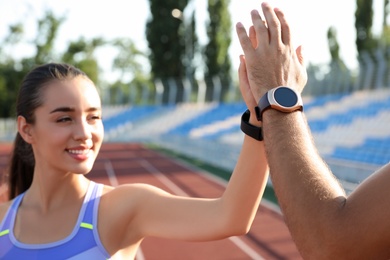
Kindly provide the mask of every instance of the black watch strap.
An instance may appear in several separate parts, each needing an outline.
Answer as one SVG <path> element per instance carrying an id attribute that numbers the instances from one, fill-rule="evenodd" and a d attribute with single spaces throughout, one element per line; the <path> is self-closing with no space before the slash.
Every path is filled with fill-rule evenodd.
<path id="1" fill-rule="evenodd" d="M 241 118 L 241 123 L 240 127 L 242 131 L 243 132 L 247 135 L 255 139 L 255 140 L 262 141 L 263 139 L 262 129 L 261 127 L 257 127 L 249 123 L 250 113 L 249 109 L 248 111 L 247 109 L 243 114 Z"/>
<path id="2" fill-rule="evenodd" d="M 256 110 L 256 114 L 258 121 L 262 121 L 262 115 L 264 111 L 270 108 L 270 103 L 268 97 L 268 92 L 260 98 L 258 106 L 257 105 L 258 110 Z"/>

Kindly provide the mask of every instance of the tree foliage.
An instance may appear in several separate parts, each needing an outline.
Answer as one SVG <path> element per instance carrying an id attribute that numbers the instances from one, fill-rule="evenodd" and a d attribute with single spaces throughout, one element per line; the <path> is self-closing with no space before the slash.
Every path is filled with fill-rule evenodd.
<path id="1" fill-rule="evenodd" d="M 383 19 L 382 30 L 382 34 L 381 43 L 386 47 L 390 46 L 390 27 L 388 24 L 387 20 L 389 12 L 389 0 L 384 0 L 383 11 Z"/>
<path id="2" fill-rule="evenodd" d="M 62 61 L 73 65 L 79 68 L 85 72 L 92 81 L 98 84 L 100 82 L 99 73 L 99 68 L 97 59 L 95 56 L 95 52 L 97 48 L 105 45 L 106 43 L 104 39 L 100 38 L 95 38 L 88 40 L 82 37 L 77 40 L 70 42 L 66 50 L 63 54 L 61 59 Z"/>
<path id="3" fill-rule="evenodd" d="M 196 26 L 194 12 L 188 5 L 189 1 L 187 0 L 172 1 L 172 0 L 167 1 L 149 0 L 150 6 L 151 16 L 146 25 L 146 39 L 147 37 L 150 52 L 149 57 L 151 68 L 152 77 L 154 81 L 160 80 L 164 86 L 163 101 L 165 104 L 170 98 L 170 90 L 176 92 L 176 102 L 180 102 L 183 95 L 184 85 L 183 79 L 187 78 L 194 85 L 193 81 L 196 67 L 197 66 L 194 62 L 194 58 L 198 51 L 198 39 L 195 32 Z M 170 88 L 176 85 L 176 91 Z"/>
<path id="4" fill-rule="evenodd" d="M 22 22 L 17 23 L 9 26 L 8 34 L 0 42 L 0 118 L 10 117 L 14 116 L 16 98 L 19 86 L 24 76 L 34 67 L 38 65 L 50 62 L 65 62 L 74 65 L 82 70 L 99 86 L 102 81 L 100 72 L 100 68 L 97 56 L 98 49 L 108 45 L 113 48 L 118 50 L 118 56 L 114 58 L 112 66 L 114 70 L 122 70 L 122 77 L 125 71 L 131 74 L 127 81 L 123 77 L 114 83 L 108 83 L 108 88 L 116 88 L 121 85 L 120 91 L 123 93 L 128 93 L 131 85 L 140 88 L 144 86 L 150 89 L 150 79 L 136 60 L 136 56 L 144 56 L 141 52 L 137 50 L 133 42 L 129 39 L 116 39 L 109 41 L 99 37 L 88 39 L 81 37 L 79 39 L 69 42 L 63 53 L 59 52 L 55 49 L 55 45 L 59 32 L 61 26 L 66 19 L 64 16 L 56 16 L 51 10 L 47 10 L 41 18 L 37 19 L 37 31 L 35 36 L 31 42 L 24 39 L 24 27 Z M 30 45 L 34 51 L 31 56 L 23 57 L 13 57 L 15 46 L 20 45 Z M 128 102 L 128 99 L 122 99 L 123 102 Z"/>
<path id="5" fill-rule="evenodd" d="M 337 33 L 335 28 L 334 27 L 330 27 L 328 30 L 327 35 L 329 49 L 331 57 L 331 60 L 337 60 L 340 58 L 339 55 L 339 45 L 337 39 Z"/>
<path id="6" fill-rule="evenodd" d="M 118 50 L 118 54 L 113 63 L 113 68 L 120 72 L 120 80 L 116 81 L 111 87 L 112 91 L 110 95 L 112 102 L 117 101 L 135 104 L 148 103 L 151 101 L 149 96 L 147 96 L 143 93 L 151 93 L 153 85 L 151 83 L 149 75 L 144 73 L 144 69 L 141 60 L 147 60 L 146 56 L 143 52 L 139 51 L 132 40 L 125 38 L 117 39 L 112 43 Z M 130 83 L 125 81 L 126 78 L 130 78 Z M 117 93 L 122 93 L 122 97 Z"/>
<path id="7" fill-rule="evenodd" d="M 221 79 L 222 89 L 222 93 L 226 92 L 227 89 L 231 83 L 231 60 L 228 52 L 231 41 L 231 24 L 230 15 L 228 10 L 229 0 L 208 0 L 209 22 L 207 28 L 207 33 L 209 40 L 204 52 L 204 56 L 206 67 L 205 77 L 209 82 L 208 86 L 213 85 L 210 81 L 213 77 L 217 77 Z M 211 95 L 209 90 L 209 95 Z"/>
<path id="8" fill-rule="evenodd" d="M 16 97 L 20 83 L 26 73 L 36 65 L 55 60 L 54 43 L 57 36 L 59 27 L 63 23 L 64 19 L 63 17 L 57 17 L 49 10 L 47 10 L 42 18 L 38 20 L 38 30 L 33 43 L 35 50 L 35 54 L 31 57 L 23 57 L 18 60 L 11 56 L 6 54 L 8 50 L 11 53 L 14 47 L 22 41 L 24 31 L 23 24 L 19 23 L 9 26 L 9 32 L 0 45 L 0 53 L 2 57 L 0 61 L 0 118 L 14 116 Z"/>
<path id="9" fill-rule="evenodd" d="M 56 60 L 54 49 L 54 44 L 57 37 L 60 26 L 65 21 L 65 17 L 56 17 L 51 10 L 47 10 L 45 16 L 38 20 L 38 32 L 34 41 L 36 49 L 36 53 L 34 59 L 35 64 L 42 64 L 46 62 Z"/>
<path id="10" fill-rule="evenodd" d="M 348 69 L 347 68 L 343 60 L 341 59 L 340 54 L 340 46 L 337 39 L 337 33 L 336 28 L 332 27 L 331 26 L 328 30 L 327 35 L 328 43 L 331 59 L 330 64 L 332 68 L 341 71 L 345 71 Z"/>
<path id="11" fill-rule="evenodd" d="M 356 3 L 355 19 L 356 37 L 356 44 L 359 55 L 364 51 L 369 51 L 374 48 L 376 43 L 373 39 L 372 31 L 373 17 L 373 0 L 357 0 Z"/>
<path id="12" fill-rule="evenodd" d="M 185 51 L 185 40 L 179 33 L 180 27 L 182 23 L 183 19 L 179 19 L 172 16 L 172 11 L 177 9 L 183 12 L 188 3 L 188 0 L 169 0 L 165 1 L 153 0 L 149 0 L 151 16 L 146 25 L 146 36 L 150 52 L 149 58 L 152 73 L 155 78 L 182 78 L 185 74 L 185 70 L 183 62 Z"/>

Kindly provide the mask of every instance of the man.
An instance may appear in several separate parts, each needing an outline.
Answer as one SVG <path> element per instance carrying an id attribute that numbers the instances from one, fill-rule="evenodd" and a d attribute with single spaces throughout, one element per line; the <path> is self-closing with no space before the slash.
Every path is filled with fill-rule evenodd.
<path id="1" fill-rule="evenodd" d="M 390 164 L 386 165 L 361 184 L 347 197 L 341 186 L 321 158 L 313 143 L 312 137 L 301 106 L 300 94 L 307 81 L 307 76 L 301 46 L 294 50 L 293 48 L 289 25 L 282 11 L 272 7 L 267 3 L 262 3 L 262 10 L 265 17 L 264 21 L 256 10 L 251 12 L 253 25 L 247 34 L 241 23 L 237 23 L 237 32 L 245 57 L 247 72 L 251 90 L 259 105 L 258 116 L 262 123 L 264 139 L 272 182 L 287 224 L 300 252 L 305 259 L 390 259 Z M 288 88 L 276 88 L 284 85 Z"/>

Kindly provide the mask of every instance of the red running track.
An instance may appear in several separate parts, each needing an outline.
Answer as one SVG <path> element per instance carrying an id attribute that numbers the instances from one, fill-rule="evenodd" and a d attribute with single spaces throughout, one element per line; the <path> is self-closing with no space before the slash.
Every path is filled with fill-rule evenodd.
<path id="1" fill-rule="evenodd" d="M 216 197 L 221 195 L 225 188 L 227 182 L 210 174 L 186 164 L 174 158 L 170 158 L 155 151 L 150 150 L 139 144 L 123 143 L 104 143 L 92 171 L 88 176 L 95 181 L 115 186 L 125 183 L 133 183 L 140 182 L 154 185 L 174 194 L 185 196 L 208 197 Z M 247 235 L 208 242 L 187 242 L 155 238 L 147 238 L 142 242 L 141 247 L 137 255 L 137 260 L 171 259 L 169 260 L 184 259 L 188 260 L 195 259 L 231 260 L 242 259 L 302 259 L 296 248 L 280 213 L 263 200 L 260 206 L 251 229 Z M 10 144 L 1 144 L 0 149 L 0 173 L 2 173 L 8 162 L 8 156 L 11 148 Z M 5 199 L 5 187 L 0 185 L 0 201 Z"/>

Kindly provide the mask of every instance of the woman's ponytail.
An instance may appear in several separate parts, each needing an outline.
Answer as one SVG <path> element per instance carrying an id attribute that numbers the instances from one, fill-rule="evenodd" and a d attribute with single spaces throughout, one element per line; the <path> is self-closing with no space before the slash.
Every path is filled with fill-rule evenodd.
<path id="1" fill-rule="evenodd" d="M 14 143 L 13 152 L 11 155 L 11 159 L 7 176 L 8 180 L 8 199 L 12 199 L 14 198 L 28 189 L 32 183 L 35 163 L 34 156 L 31 145 L 25 142 L 19 133 L 17 133 Z"/>

